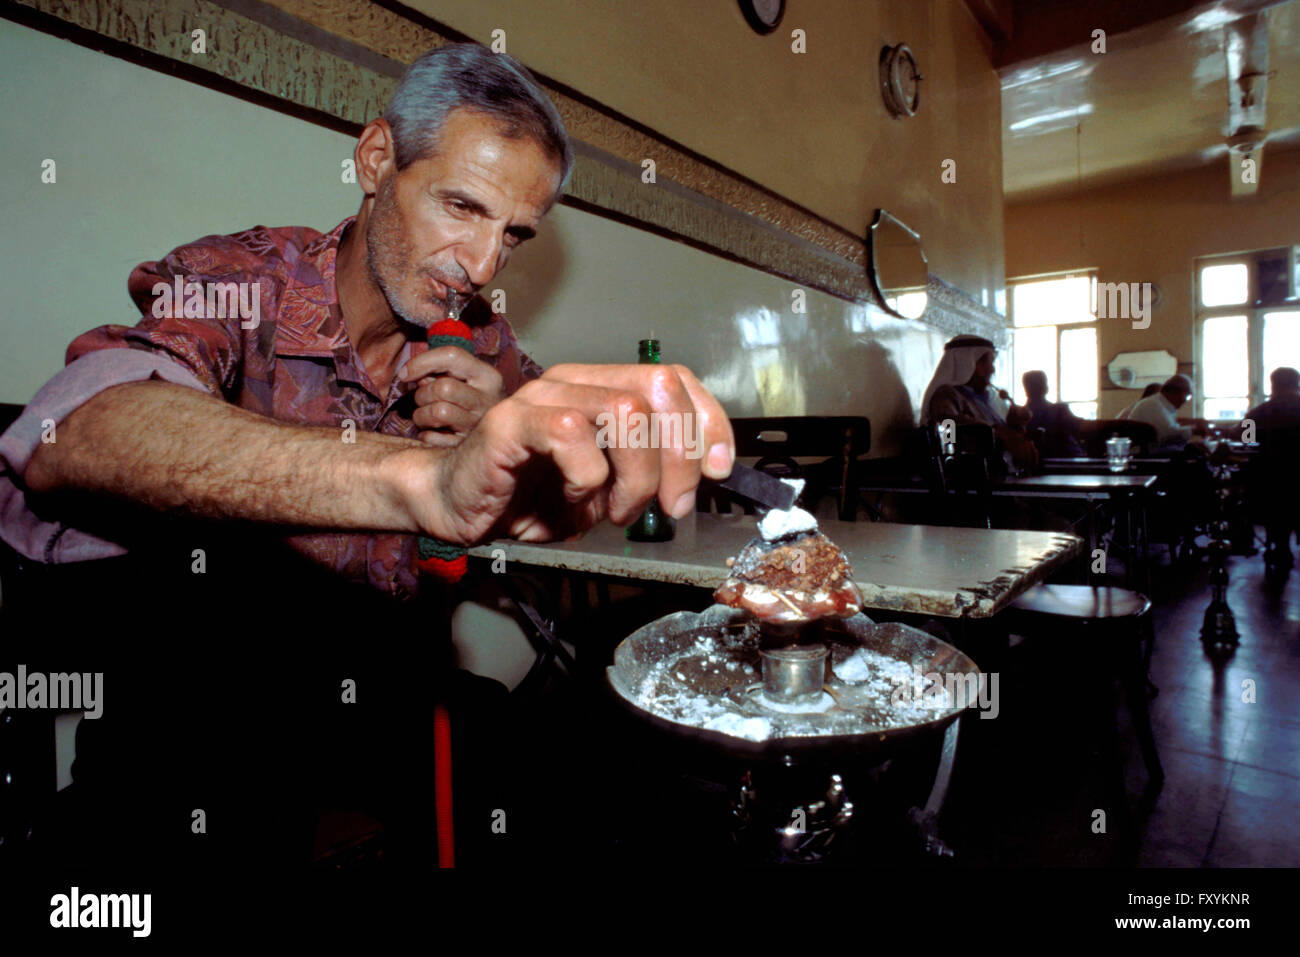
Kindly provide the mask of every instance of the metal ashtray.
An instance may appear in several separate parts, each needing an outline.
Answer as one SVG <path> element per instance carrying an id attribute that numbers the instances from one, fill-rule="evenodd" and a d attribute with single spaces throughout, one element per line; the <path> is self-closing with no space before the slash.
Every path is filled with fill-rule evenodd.
<path id="1" fill-rule="evenodd" d="M 680 612 L 650 623 L 620 642 L 607 675 L 614 691 L 636 714 L 660 728 L 743 754 L 829 748 L 853 751 L 877 751 L 903 738 L 941 730 L 972 704 L 983 677 L 975 662 L 952 646 L 916 628 L 896 623 L 876 624 L 862 614 L 825 623 L 816 633 L 817 643 L 771 648 L 763 644 L 751 617 L 745 611 L 716 604 L 700 614 Z M 953 688 L 965 689 L 954 698 Z"/>

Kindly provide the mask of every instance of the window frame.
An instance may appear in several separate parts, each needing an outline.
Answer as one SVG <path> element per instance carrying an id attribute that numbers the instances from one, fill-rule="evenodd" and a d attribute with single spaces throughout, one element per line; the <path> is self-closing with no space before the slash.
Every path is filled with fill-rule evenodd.
<path id="1" fill-rule="evenodd" d="M 1093 399 L 1067 400 L 1061 395 L 1060 386 L 1062 381 L 1061 366 L 1062 353 L 1061 344 L 1061 334 L 1063 330 L 1092 329 L 1097 331 L 1097 357 L 1100 361 L 1100 325 L 1094 311 L 1090 320 L 1061 323 L 1046 323 L 1030 326 L 1017 326 L 1015 322 L 1015 304 L 1014 286 L 1026 283 L 1084 277 L 1089 279 L 1089 310 L 1095 305 L 1096 298 L 1098 267 L 1089 267 L 1039 274 L 1023 275 L 1008 279 L 1006 283 L 1007 315 L 1013 338 L 1011 361 L 1012 395 L 1018 395 L 1024 390 L 1020 378 L 1024 370 L 1016 369 L 1014 363 L 1014 337 L 1020 329 L 1041 328 L 1056 328 L 1056 367 L 1052 372 L 1052 384 L 1056 397 L 1053 401 L 1069 404 L 1091 402 L 1095 407 L 1093 421 L 1099 416 L 1101 396 L 1100 365 L 1095 368 L 1097 386 L 1096 395 Z"/>
<path id="2" fill-rule="evenodd" d="M 1194 377 L 1194 416 L 1204 419 L 1207 396 L 1204 391 L 1205 375 L 1204 338 L 1203 326 L 1206 320 L 1220 317 L 1244 315 L 1246 319 L 1248 378 L 1247 410 L 1252 409 L 1265 402 L 1269 370 L 1264 369 L 1263 344 L 1265 314 L 1288 311 L 1300 311 L 1300 299 L 1260 302 L 1259 262 L 1289 254 L 1291 247 L 1283 246 L 1241 252 L 1198 257 L 1194 259 L 1192 274 L 1193 290 L 1193 356 L 1197 373 Z M 1205 267 L 1244 264 L 1247 268 L 1246 300 L 1237 304 L 1209 306 L 1202 305 L 1202 275 Z"/>

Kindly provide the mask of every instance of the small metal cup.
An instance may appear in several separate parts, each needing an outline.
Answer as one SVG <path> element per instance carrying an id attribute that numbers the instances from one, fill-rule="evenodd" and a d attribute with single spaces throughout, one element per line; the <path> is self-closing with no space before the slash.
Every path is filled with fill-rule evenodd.
<path id="1" fill-rule="evenodd" d="M 822 645 L 760 650 L 764 693 L 775 700 L 792 703 L 813 700 L 819 697 L 825 684 L 828 655 L 827 648 Z"/>

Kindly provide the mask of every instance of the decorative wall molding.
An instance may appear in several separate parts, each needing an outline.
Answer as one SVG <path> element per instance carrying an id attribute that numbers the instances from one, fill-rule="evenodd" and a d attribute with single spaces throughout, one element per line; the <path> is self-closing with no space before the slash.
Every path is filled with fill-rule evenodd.
<path id="1" fill-rule="evenodd" d="M 926 323 L 953 335 L 970 333 L 982 335 L 992 341 L 1000 349 L 1009 348 L 1011 340 L 1011 330 L 1004 318 L 994 311 L 985 307 L 961 290 L 949 284 L 937 276 L 929 273 L 927 284 L 928 301 L 924 319 Z"/>
<path id="2" fill-rule="evenodd" d="M 157 69 L 161 57 L 170 72 L 231 92 L 231 84 L 263 104 L 270 98 L 314 122 L 333 117 L 332 128 L 354 131 L 382 112 L 406 64 L 430 48 L 469 38 L 397 3 L 354 0 L 3 0 L 0 13 L 41 28 L 57 21 L 118 44 L 108 52 L 140 51 L 144 64 Z M 576 163 L 564 203 L 661 234 L 851 302 L 880 306 L 868 279 L 866 240 L 562 84 L 538 76 L 558 107 L 574 143 Z M 931 275 L 929 308 L 922 322 L 951 333 L 976 332 L 1000 341 L 1006 338 L 1006 319 L 960 290 Z M 206 30 L 207 53 L 191 53 L 191 30 Z M 655 159 L 656 183 L 641 182 L 642 160 Z M 36 13 L 15 16 L 17 7 Z"/>

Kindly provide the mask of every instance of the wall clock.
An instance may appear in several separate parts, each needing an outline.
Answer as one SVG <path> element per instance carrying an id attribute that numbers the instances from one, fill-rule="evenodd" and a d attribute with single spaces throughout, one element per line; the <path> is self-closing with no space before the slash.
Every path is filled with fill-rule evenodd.
<path id="1" fill-rule="evenodd" d="M 923 79 L 914 56 L 906 44 L 883 47 L 880 58 L 880 77 L 882 97 L 889 112 L 895 117 L 914 116 L 919 108 L 920 83 Z"/>
<path id="2" fill-rule="evenodd" d="M 785 10 L 785 0 L 739 0 L 739 5 L 746 20 L 753 29 L 761 35 L 765 35 L 774 31 L 782 20 Z"/>

